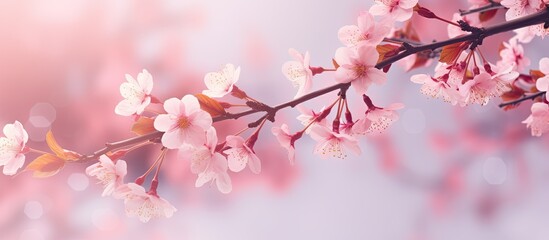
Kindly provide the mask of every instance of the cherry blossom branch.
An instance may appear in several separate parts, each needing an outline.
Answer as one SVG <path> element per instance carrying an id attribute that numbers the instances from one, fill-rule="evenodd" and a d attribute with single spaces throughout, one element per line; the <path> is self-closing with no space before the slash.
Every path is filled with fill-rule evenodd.
<path id="1" fill-rule="evenodd" d="M 522 102 L 528 100 L 534 99 L 538 97 L 542 96 L 547 93 L 544 90 L 543 92 L 539 92 L 528 96 L 523 97 L 513 101 L 504 103 L 498 105 L 500 108 L 511 105 L 514 105 Z"/>
<path id="2" fill-rule="evenodd" d="M 499 24 L 486 28 L 479 28 L 479 30 L 467 35 L 460 36 L 443 41 L 416 46 L 414 46 L 407 42 L 403 42 L 403 51 L 378 63 L 375 67 L 381 69 L 410 55 L 429 50 L 433 51 L 439 48 L 456 43 L 470 41 L 475 42 L 479 45 L 485 37 L 517 29 L 524 27 L 543 23 L 549 20 L 549 8 L 547 8 L 542 11 L 510 21 Z M 336 90 L 341 90 L 349 88 L 350 83 L 339 83 L 310 93 L 283 104 L 273 107 L 269 110 L 275 113 L 279 110 L 289 107 L 294 107 L 302 103 Z M 260 112 L 269 112 L 264 109 L 253 109 L 237 113 L 229 113 L 213 118 L 214 123 L 230 119 L 235 119 Z"/>
<path id="3" fill-rule="evenodd" d="M 465 16 L 466 15 L 475 13 L 480 12 L 484 12 L 496 9 L 505 8 L 504 6 L 503 6 L 499 3 L 492 0 L 490 2 L 490 4 L 480 7 L 468 10 L 464 10 L 460 9 L 459 11 L 461 16 Z"/>
<path id="4" fill-rule="evenodd" d="M 542 11 L 510 21 L 486 28 L 481 28 L 469 34 L 453 38 L 443 41 L 420 45 L 412 46 L 413 43 L 403 42 L 401 52 L 378 63 L 375 67 L 381 69 L 402 59 L 413 54 L 429 50 L 433 51 L 439 48 L 456 43 L 469 41 L 478 43 L 475 45 L 480 45 L 485 37 L 517 29 L 528 26 L 544 23 L 549 21 L 549 7 Z M 259 105 L 255 107 L 251 106 L 250 110 L 237 113 L 227 113 L 213 118 L 213 122 L 218 122 L 231 119 L 236 119 L 260 112 L 265 112 L 265 115 L 258 120 L 249 124 L 249 127 L 255 127 L 266 119 L 274 121 L 275 116 L 278 111 L 288 107 L 294 107 L 304 102 L 337 90 L 344 92 L 350 87 L 350 83 L 339 83 L 307 94 L 288 102 L 273 107 L 257 102 Z M 156 131 L 151 133 L 113 143 L 107 143 L 105 147 L 91 154 L 82 156 L 77 162 L 85 162 L 89 160 L 97 159 L 102 155 L 121 148 L 160 138 L 163 133 Z M 534 98 L 546 92 L 543 92 L 508 103 L 504 103 L 499 107 Z"/>

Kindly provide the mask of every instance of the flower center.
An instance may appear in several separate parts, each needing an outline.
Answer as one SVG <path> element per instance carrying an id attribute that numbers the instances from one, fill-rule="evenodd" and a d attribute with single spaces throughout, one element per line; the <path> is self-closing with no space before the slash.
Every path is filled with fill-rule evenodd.
<path id="1" fill-rule="evenodd" d="M 354 68 L 356 69 L 354 69 L 357 76 L 357 77 L 361 77 L 365 76 L 367 71 L 367 67 L 363 65 L 359 65 Z"/>
<path id="2" fill-rule="evenodd" d="M 184 129 L 188 128 L 191 124 L 189 120 L 186 116 L 183 116 L 178 119 L 177 125 L 180 129 Z"/>

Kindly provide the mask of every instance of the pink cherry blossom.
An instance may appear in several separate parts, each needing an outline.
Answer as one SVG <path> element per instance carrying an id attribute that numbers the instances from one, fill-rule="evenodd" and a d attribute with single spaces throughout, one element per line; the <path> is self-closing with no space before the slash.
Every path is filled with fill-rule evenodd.
<path id="1" fill-rule="evenodd" d="M 347 156 L 345 153 L 344 148 L 349 150 L 357 155 L 360 155 L 361 151 L 358 145 L 358 141 L 353 137 L 347 134 L 341 133 L 336 133 L 324 126 L 316 125 L 312 127 L 310 135 L 317 143 L 314 150 L 314 154 L 319 154 L 322 158 L 326 158 L 327 155 L 337 158 L 343 159 Z"/>
<path id="2" fill-rule="evenodd" d="M 291 48 L 289 51 L 289 55 L 293 57 L 295 60 L 285 62 L 282 67 L 282 71 L 286 78 L 292 82 L 295 87 L 298 87 L 298 91 L 294 98 L 297 98 L 307 93 L 311 89 L 312 85 L 312 80 L 313 74 L 310 68 L 310 56 L 307 51 L 304 56 L 296 50 Z"/>
<path id="3" fill-rule="evenodd" d="M 351 82 L 352 85 L 358 94 L 364 94 L 372 83 L 381 84 L 386 83 L 387 77 L 385 73 L 379 69 L 375 68 L 379 55 L 375 47 L 366 44 L 362 44 L 355 50 L 351 48 L 344 47 L 337 49 L 335 56 L 336 62 L 340 65 L 335 74 L 336 81 L 343 83 Z"/>
<path id="4" fill-rule="evenodd" d="M 140 115 L 151 102 L 151 96 L 150 96 L 153 86 L 153 79 L 151 75 L 148 71 L 144 69 L 141 73 L 139 73 L 136 80 L 128 74 L 125 75 L 127 82 L 122 83 L 120 87 L 120 93 L 125 99 L 118 103 L 115 109 L 115 113 L 119 115 L 126 116 L 130 116 L 134 114 Z"/>
<path id="5" fill-rule="evenodd" d="M 212 119 L 211 115 L 201 109 L 198 100 L 193 95 L 186 95 L 180 100 L 176 98 L 172 98 L 165 101 L 164 108 L 167 114 L 161 114 L 157 116 L 154 122 L 154 128 L 159 131 L 164 132 L 161 140 L 163 145 L 169 149 L 176 149 L 180 147 L 185 143 L 193 145 L 201 145 L 204 141 L 205 135 L 205 131 L 211 127 L 212 123 Z"/>
<path id="6" fill-rule="evenodd" d="M 180 149 L 179 154 L 180 158 L 191 160 L 191 172 L 199 175 L 195 183 L 195 187 L 200 187 L 206 183 L 206 182 L 215 181 L 217 187 L 220 192 L 225 193 L 231 192 L 232 188 L 231 180 L 227 172 L 228 168 L 227 160 L 221 153 L 216 152 L 217 140 L 216 129 L 212 127 L 206 132 L 206 138 L 205 143 L 200 146 L 188 146 Z"/>
<path id="7" fill-rule="evenodd" d="M 492 97 L 500 97 L 505 92 L 510 90 L 510 83 L 518 77 L 519 73 L 513 70 L 516 66 L 514 64 L 508 65 L 503 64 L 503 65 L 496 67 L 491 67 L 494 73 L 490 74 L 486 72 L 482 72 L 470 80 L 465 83 L 460 87 L 459 91 L 463 98 L 462 106 L 469 104 L 476 103 L 480 105 L 486 105 Z"/>
<path id="8" fill-rule="evenodd" d="M 283 124 L 279 127 L 273 127 L 272 129 L 272 133 L 276 136 L 278 141 L 280 145 L 288 151 L 288 158 L 292 166 L 295 162 L 295 149 L 293 140 L 293 135 L 290 133 L 289 128 L 286 124 Z"/>
<path id="9" fill-rule="evenodd" d="M 518 43 L 518 38 L 514 37 L 507 42 L 503 42 L 504 48 L 500 52 L 501 60 L 496 64 L 501 65 L 503 64 L 508 65 L 514 65 L 516 70 L 521 71 L 525 69 L 526 67 L 530 65 L 530 60 L 524 54 L 524 50 L 522 45 Z"/>
<path id="10" fill-rule="evenodd" d="M 379 16 L 387 16 L 397 21 L 402 21 L 400 22 L 406 21 L 412 17 L 413 11 L 414 6 L 418 3 L 418 0 L 375 0 L 376 4 L 371 7 L 369 11 L 372 15 Z"/>
<path id="11" fill-rule="evenodd" d="M 101 155 L 98 162 L 86 168 L 86 173 L 90 176 L 95 176 L 100 182 L 104 186 L 104 190 L 101 196 L 107 196 L 113 194 L 117 188 L 123 184 L 123 179 L 127 173 L 127 163 L 123 160 L 117 160 L 115 164 L 110 158 L 105 155 Z"/>
<path id="12" fill-rule="evenodd" d="M 231 135 L 226 137 L 226 144 L 231 148 L 223 152 L 227 154 L 228 164 L 229 169 L 234 172 L 239 172 L 244 169 L 245 166 L 248 165 L 251 171 L 256 174 L 259 174 L 261 170 L 261 163 L 259 159 L 256 155 L 254 151 L 250 148 L 242 137 L 238 136 L 233 136 Z"/>
<path id="13" fill-rule="evenodd" d="M 177 209 L 167 201 L 156 194 L 151 192 L 146 192 L 143 187 L 134 183 L 130 183 L 120 186 L 120 193 L 115 194 L 115 198 L 124 198 L 125 210 L 128 217 L 138 217 L 141 222 L 148 222 L 150 219 L 162 217 L 170 218 Z"/>
<path id="14" fill-rule="evenodd" d="M 526 124 L 528 128 L 531 128 L 531 132 L 532 136 L 540 136 L 544 133 L 549 132 L 549 106 L 545 103 L 538 103 L 533 104 L 531 108 L 531 115 L 525 120 L 522 123 Z"/>
<path id="15" fill-rule="evenodd" d="M 499 3 L 508 9 L 505 16 L 506 16 L 506 20 L 509 21 L 520 17 L 523 16 L 534 13 L 541 9 L 543 3 L 542 0 L 503 0 Z"/>
<path id="16" fill-rule="evenodd" d="M 404 104 L 400 103 L 394 103 L 384 108 L 376 107 L 367 110 L 365 115 L 364 120 L 360 120 L 353 127 L 353 132 L 362 134 L 366 133 L 379 132 L 383 132 L 391 125 L 399 119 L 399 114 L 395 111 L 404 108 Z"/>
<path id="17" fill-rule="evenodd" d="M 301 105 L 299 105 L 296 107 L 301 113 L 296 119 L 300 121 L 303 126 L 308 126 L 313 121 L 317 121 L 314 123 L 312 123 L 312 125 L 319 124 L 324 124 L 326 123 L 326 119 L 317 119 L 317 118 L 325 109 L 325 107 L 322 107 L 320 111 L 318 113 L 314 111 L 311 109 L 306 108 Z M 309 134 L 310 132 L 310 128 L 305 129 L 305 133 Z"/>
<path id="18" fill-rule="evenodd" d="M 226 64 L 222 70 L 218 72 L 212 72 L 205 74 L 204 81 L 208 90 L 203 90 L 203 94 L 213 98 L 219 98 L 224 96 L 227 94 L 231 93 L 235 83 L 238 81 L 240 73 L 240 67 L 235 69 L 235 66 L 231 64 Z"/>
<path id="19" fill-rule="evenodd" d="M 360 43 L 363 43 L 373 45 L 378 45 L 389 33 L 391 29 L 390 24 L 376 22 L 371 14 L 367 12 L 362 12 L 359 16 L 357 20 L 357 25 L 348 25 L 343 27 L 339 29 L 338 34 L 339 39 L 342 43 L 348 47 L 352 47 L 356 46 Z"/>
<path id="20" fill-rule="evenodd" d="M 3 169 L 3 174 L 8 175 L 14 175 L 23 165 L 25 161 L 25 153 L 29 150 L 26 146 L 28 139 L 28 134 L 19 121 L 16 121 L 12 124 L 6 124 L 3 129 L 3 132 L 5 136 L 0 138 L 0 166 L 4 166 Z"/>
<path id="21" fill-rule="evenodd" d="M 539 62 L 539 70 L 546 76 L 537 79 L 536 84 L 536 88 L 540 91 L 546 91 L 546 93 L 549 89 L 549 58 L 545 57 L 547 58 L 542 58 Z M 546 98 L 549 102 L 549 96 L 547 93 Z"/>
<path id="22" fill-rule="evenodd" d="M 451 103 L 455 105 L 463 100 L 457 89 L 446 82 L 441 78 L 437 79 L 425 74 L 416 74 L 411 77 L 411 81 L 418 84 L 423 84 L 420 90 L 422 94 L 434 98 L 440 98 L 447 102 Z"/>

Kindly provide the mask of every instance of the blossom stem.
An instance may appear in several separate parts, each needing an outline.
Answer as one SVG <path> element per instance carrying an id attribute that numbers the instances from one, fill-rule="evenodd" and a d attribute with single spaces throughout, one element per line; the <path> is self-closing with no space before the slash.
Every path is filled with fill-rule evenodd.
<path id="1" fill-rule="evenodd" d="M 31 148 L 27 149 L 31 152 L 37 153 L 40 154 L 52 154 L 44 151 L 43 151 Z"/>
<path id="2" fill-rule="evenodd" d="M 527 96 L 523 97 L 513 101 L 504 103 L 498 105 L 500 108 L 505 107 L 511 105 L 515 105 L 524 101 L 532 99 L 532 100 L 538 97 L 542 96 L 547 93 L 544 91 L 545 92 L 540 92 Z"/>

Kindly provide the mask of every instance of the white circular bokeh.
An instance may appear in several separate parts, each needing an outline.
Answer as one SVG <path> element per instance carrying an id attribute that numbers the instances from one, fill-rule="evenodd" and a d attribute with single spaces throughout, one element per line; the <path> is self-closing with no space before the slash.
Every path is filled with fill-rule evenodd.
<path id="1" fill-rule="evenodd" d="M 29 122 L 35 127 L 40 128 L 44 128 L 48 127 L 55 121 L 56 117 L 56 109 L 51 104 L 47 103 L 36 103 L 31 109 L 29 115 Z"/>
<path id="2" fill-rule="evenodd" d="M 482 170 L 483 177 L 488 184 L 494 185 L 498 185 L 502 184 L 506 181 L 507 177 L 507 165 L 501 158 L 497 157 L 492 157 L 485 159 L 483 163 Z"/>
<path id="3" fill-rule="evenodd" d="M 43 214 L 43 207 L 41 203 L 37 201 L 30 201 L 25 204 L 24 211 L 25 215 L 30 219 L 39 219 Z"/>
<path id="4" fill-rule="evenodd" d="M 78 191 L 82 191 L 86 189 L 89 185 L 89 181 L 88 177 L 84 174 L 80 173 L 72 173 L 68 178 L 67 182 L 68 184 L 73 190 Z"/>
<path id="5" fill-rule="evenodd" d="M 422 110 L 414 108 L 410 108 L 412 109 L 407 109 L 402 115 L 400 119 L 402 125 L 404 129 L 407 133 L 413 134 L 417 134 L 423 132 L 426 126 L 426 119 L 425 115 Z"/>

